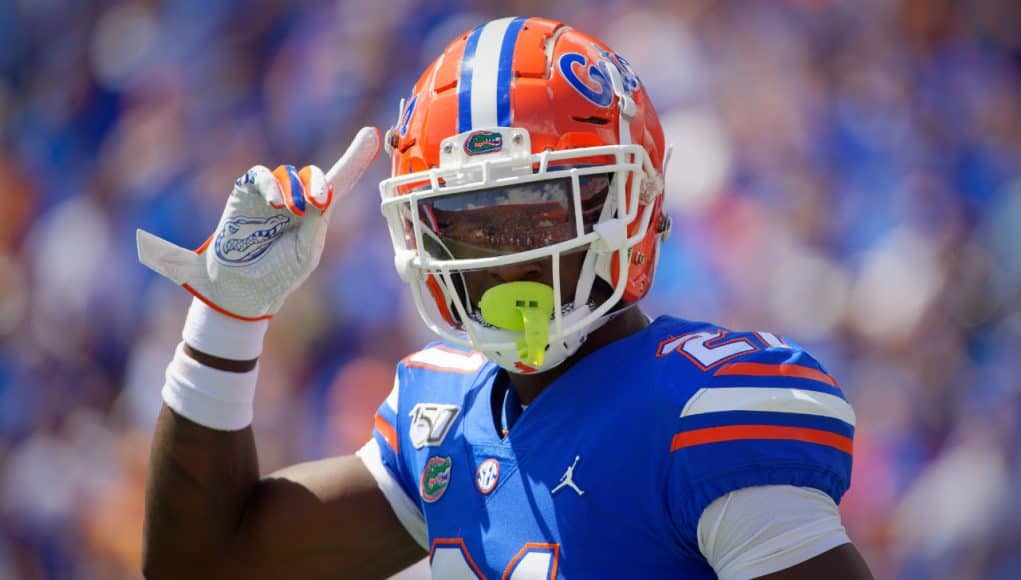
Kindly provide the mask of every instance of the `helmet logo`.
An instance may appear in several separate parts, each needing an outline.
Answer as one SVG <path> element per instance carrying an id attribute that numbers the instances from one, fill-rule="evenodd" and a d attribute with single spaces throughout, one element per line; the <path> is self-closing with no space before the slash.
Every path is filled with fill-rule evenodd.
<path id="1" fill-rule="evenodd" d="M 565 80 L 582 96 L 599 107 L 608 107 L 612 102 L 613 97 L 611 84 L 605 73 L 595 64 L 586 66 L 588 62 L 585 56 L 577 53 L 566 53 L 559 58 L 558 67 Z M 579 64 L 581 69 L 586 71 L 590 80 L 599 86 L 599 91 L 593 90 L 590 84 L 577 75 L 573 67 Z"/>
<path id="2" fill-rule="evenodd" d="M 501 133 L 490 131 L 479 131 L 469 135 L 464 144 L 464 150 L 467 155 L 477 155 L 496 152 L 502 150 L 503 144 L 503 139 Z"/>
<path id="3" fill-rule="evenodd" d="M 627 60 L 620 56 L 594 45 L 601 57 L 596 63 L 589 64 L 586 56 L 573 52 L 563 54 L 558 61 L 558 67 L 562 76 L 573 88 L 587 100 L 600 107 L 609 107 L 613 101 L 613 88 L 606 67 L 611 66 L 617 69 L 623 81 L 625 91 L 630 94 L 640 87 L 640 82 Z M 581 78 L 576 71 L 575 65 L 581 65 L 576 68 L 587 73 L 588 80 Z M 598 91 L 593 88 L 592 83 L 598 86 Z"/>
<path id="4" fill-rule="evenodd" d="M 402 138 L 407 134 L 409 124 L 417 102 L 417 95 L 415 95 L 406 106 L 401 115 L 399 123 L 399 133 Z"/>
<path id="5" fill-rule="evenodd" d="M 595 45 L 593 46 L 600 54 L 604 61 L 616 67 L 621 76 L 623 81 L 624 89 L 629 95 L 641 87 L 640 79 L 634 71 L 629 61 L 620 55 L 603 49 Z"/>

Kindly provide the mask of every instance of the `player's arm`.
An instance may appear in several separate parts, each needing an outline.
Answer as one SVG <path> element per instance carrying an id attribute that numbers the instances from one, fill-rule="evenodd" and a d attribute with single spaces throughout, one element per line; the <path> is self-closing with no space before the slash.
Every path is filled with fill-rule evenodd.
<path id="1" fill-rule="evenodd" d="M 864 560 L 854 545 L 850 543 L 846 543 L 790 568 L 760 577 L 764 580 L 812 580 L 823 578 L 830 580 L 871 580 L 873 577 Z"/>
<path id="2" fill-rule="evenodd" d="M 198 425 L 164 406 L 154 439 L 146 506 L 143 561 L 146 578 L 335 578 L 339 574 L 352 578 L 376 578 L 389 576 L 421 558 L 425 554 L 400 523 L 359 457 L 348 456 L 295 465 L 260 478 L 251 427 L 236 431 L 220 431 Z"/>
<path id="3" fill-rule="evenodd" d="M 254 167 L 236 182 L 215 233 L 202 248 L 193 252 L 139 230 L 139 260 L 195 295 L 184 326 L 183 338 L 167 370 L 163 392 L 164 406 L 154 439 L 147 489 L 143 550 L 145 574 L 151 578 L 285 578 L 330 576 L 378 576 L 398 569 L 422 554 L 395 518 L 360 459 L 351 457 L 291 467 L 261 479 L 250 425 L 262 340 L 270 318 L 280 307 L 288 294 L 304 281 L 319 262 L 334 196 L 348 191 L 375 156 L 379 143 L 378 131 L 366 127 L 327 175 L 317 168 Z"/>

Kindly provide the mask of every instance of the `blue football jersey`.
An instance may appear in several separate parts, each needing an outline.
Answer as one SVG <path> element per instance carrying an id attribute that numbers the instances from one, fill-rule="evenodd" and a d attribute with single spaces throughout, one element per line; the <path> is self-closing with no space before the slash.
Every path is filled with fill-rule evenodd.
<path id="1" fill-rule="evenodd" d="M 503 437 L 498 427 L 499 401 L 493 394 L 499 369 L 480 354 L 436 343 L 400 362 L 393 392 L 378 409 L 371 445 L 373 457 L 366 461 L 409 531 L 429 552 L 435 578 L 716 578 L 699 549 L 696 529 L 703 510 L 713 500 L 736 489 L 759 485 L 786 484 L 818 488 L 838 502 L 850 483 L 854 414 L 833 378 L 807 352 L 771 334 L 734 332 L 706 323 L 661 317 L 640 332 L 604 347 L 576 363 L 523 410 Z"/>

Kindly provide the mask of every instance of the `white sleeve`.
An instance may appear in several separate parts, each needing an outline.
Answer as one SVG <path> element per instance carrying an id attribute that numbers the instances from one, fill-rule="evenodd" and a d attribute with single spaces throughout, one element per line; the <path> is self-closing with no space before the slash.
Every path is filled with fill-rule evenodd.
<path id="1" fill-rule="evenodd" d="M 370 439 L 356 454 L 376 481 L 377 485 L 386 498 L 396 516 L 416 542 L 425 550 L 429 550 L 427 530 L 423 515 L 418 506 L 405 492 L 383 464 L 381 459 L 379 446 L 375 439 Z"/>
<path id="2" fill-rule="evenodd" d="M 744 488 L 729 493 L 713 501 L 704 511 L 699 519 L 697 534 L 700 550 L 721 580 L 733 580 L 753 578 L 786 569 L 850 541 L 841 522 L 837 506 L 829 495 L 817 489 L 787 485 L 769 485 Z"/>

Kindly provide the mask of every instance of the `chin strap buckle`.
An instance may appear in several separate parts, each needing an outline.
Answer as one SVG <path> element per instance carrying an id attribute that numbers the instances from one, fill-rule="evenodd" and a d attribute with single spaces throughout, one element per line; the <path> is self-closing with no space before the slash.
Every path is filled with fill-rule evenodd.
<path id="1" fill-rule="evenodd" d="M 411 263 L 415 260 L 417 253 L 413 250 L 405 250 L 396 250 L 394 257 L 394 262 L 395 268 L 399 276 L 405 283 L 412 283 L 416 278 L 412 271 Z"/>
<path id="2" fill-rule="evenodd" d="M 599 239 L 592 243 L 592 248 L 599 253 L 609 253 L 621 249 L 624 245 L 627 239 L 627 222 L 619 218 L 615 218 L 598 223 L 593 226 L 593 231 L 599 234 Z"/>

